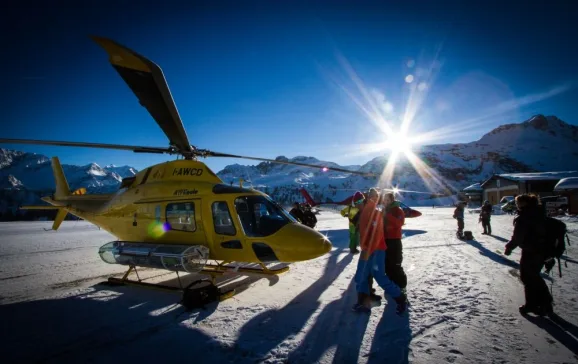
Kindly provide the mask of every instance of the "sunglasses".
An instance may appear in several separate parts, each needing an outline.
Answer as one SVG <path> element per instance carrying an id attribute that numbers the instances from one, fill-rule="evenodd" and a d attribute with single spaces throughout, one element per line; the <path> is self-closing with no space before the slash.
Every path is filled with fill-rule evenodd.
<path id="1" fill-rule="evenodd" d="M 364 203 L 362 202 L 365 200 L 362 199 L 355 201 L 356 206 L 358 204 Z"/>

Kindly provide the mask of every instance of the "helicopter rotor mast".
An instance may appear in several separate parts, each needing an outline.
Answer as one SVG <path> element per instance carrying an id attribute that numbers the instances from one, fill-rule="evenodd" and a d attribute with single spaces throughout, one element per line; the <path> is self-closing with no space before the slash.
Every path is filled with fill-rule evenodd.
<path id="1" fill-rule="evenodd" d="M 376 176 L 373 173 L 349 170 L 341 168 L 255 157 L 216 152 L 204 149 L 199 149 L 190 144 L 187 134 L 161 68 L 149 59 L 114 41 L 106 38 L 92 36 L 91 38 L 103 48 L 108 54 L 110 63 L 133 92 L 141 105 L 146 109 L 162 130 L 169 140 L 169 148 L 96 143 L 18 139 L 12 139 L 0 138 L 0 143 L 17 144 L 33 144 L 80 147 L 111 149 L 132 151 L 136 153 L 179 154 L 188 160 L 195 160 L 199 157 L 220 157 L 252 160 L 320 169 L 324 171 L 333 171 L 366 176 Z"/>

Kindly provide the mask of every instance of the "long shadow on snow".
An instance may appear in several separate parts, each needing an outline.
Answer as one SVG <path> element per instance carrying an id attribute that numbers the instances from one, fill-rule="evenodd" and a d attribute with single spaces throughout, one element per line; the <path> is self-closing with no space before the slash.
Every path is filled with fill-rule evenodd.
<path id="1" fill-rule="evenodd" d="M 341 298 L 335 300 L 326 306 L 316 319 L 314 324 L 298 347 L 290 355 L 288 362 L 293 363 L 309 363 L 320 362 L 323 354 L 333 346 L 337 347 L 333 362 L 340 363 L 354 363 L 358 361 L 359 354 L 362 342 L 369 319 L 369 315 L 362 313 L 354 313 L 351 309 L 357 300 L 357 297 L 354 280 L 352 279 L 349 286 L 343 293 Z"/>
<path id="2" fill-rule="evenodd" d="M 336 230 L 320 230 L 319 232 L 324 235 L 328 237 L 332 244 L 334 248 L 339 248 L 343 249 L 345 248 L 349 248 L 349 229 L 338 229 Z"/>
<path id="3" fill-rule="evenodd" d="M 343 249 L 338 249 L 332 253 L 327 262 L 323 275 L 316 280 L 313 284 L 303 291 L 282 308 L 269 310 L 261 313 L 254 317 L 241 328 L 236 345 L 244 351 L 248 351 L 263 359 L 267 353 L 290 337 L 299 333 L 320 305 L 319 297 L 324 292 L 352 261 L 353 255 L 347 254 L 340 262 L 336 262 Z"/>
<path id="4" fill-rule="evenodd" d="M 466 240 L 467 243 L 479 249 L 481 255 L 485 256 L 498 263 L 506 265 L 519 270 L 520 265 L 516 262 L 509 259 L 484 247 L 482 244 L 477 241 L 473 240 Z M 540 273 L 542 277 L 547 280 L 552 281 L 551 277 L 544 273 Z"/>
<path id="5" fill-rule="evenodd" d="M 450 244 L 435 244 L 431 245 L 413 246 L 404 246 L 403 248 L 404 250 L 411 249 L 418 249 L 431 248 L 444 247 L 458 245 L 463 245 L 466 243 L 454 243 Z"/>
<path id="6" fill-rule="evenodd" d="M 566 262 L 575 263 L 573 264 L 578 264 L 578 261 L 572 259 L 565 255 L 562 255 L 561 260 L 565 261 Z"/>
<path id="7" fill-rule="evenodd" d="M 403 229 L 402 232 L 402 237 L 405 238 L 410 237 L 416 235 L 427 233 L 427 231 L 423 230 L 407 229 Z"/>
<path id="8" fill-rule="evenodd" d="M 175 362 L 183 360 L 183 353 L 195 353 L 195 362 L 202 363 L 220 362 L 243 354 L 230 349 L 193 326 L 207 317 L 217 308 L 217 303 L 208 305 L 206 310 L 198 310 L 188 313 L 179 303 L 181 295 L 126 286 L 109 286 L 98 284 L 93 286 L 90 292 L 58 299 L 48 299 L 10 304 L 0 306 L 0 321 L 6 329 L 0 337 L 0 356 L 6 362 L 83 362 L 90 358 L 91 362 L 100 363 L 160 360 L 164 362 Z M 252 281 L 256 278 L 247 278 L 240 283 Z M 187 326 L 182 325 L 186 320 Z"/>
<path id="9" fill-rule="evenodd" d="M 509 242 L 509 239 L 504 238 L 499 236 L 492 235 L 488 235 L 490 236 L 497 240 L 501 241 L 502 242 L 507 242 L 505 243 Z"/>
<path id="10" fill-rule="evenodd" d="M 551 322 L 549 319 L 542 317 L 537 317 L 528 315 L 524 316 L 526 319 L 547 332 L 559 342 L 565 346 L 576 355 L 578 355 L 578 341 L 575 337 L 578 337 L 578 327 L 567 321 L 555 314 L 551 318 Z"/>
<path id="11" fill-rule="evenodd" d="M 368 356 L 368 364 L 375 363 L 409 363 L 410 344 L 413 337 L 409 319 L 410 309 L 404 315 L 400 316 L 395 313 L 396 303 L 391 297 L 387 296 L 387 306 L 384 310 L 382 317 L 377 325 L 369 355 Z"/>

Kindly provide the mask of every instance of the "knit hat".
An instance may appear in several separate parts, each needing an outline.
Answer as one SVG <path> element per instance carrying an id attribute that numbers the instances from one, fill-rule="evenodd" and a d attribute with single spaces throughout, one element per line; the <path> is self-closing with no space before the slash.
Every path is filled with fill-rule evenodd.
<path id="1" fill-rule="evenodd" d="M 365 200 L 365 197 L 362 192 L 358 191 L 354 194 L 353 199 L 353 201 L 352 199 L 353 204 L 358 204 L 364 201 L 362 200 Z"/>

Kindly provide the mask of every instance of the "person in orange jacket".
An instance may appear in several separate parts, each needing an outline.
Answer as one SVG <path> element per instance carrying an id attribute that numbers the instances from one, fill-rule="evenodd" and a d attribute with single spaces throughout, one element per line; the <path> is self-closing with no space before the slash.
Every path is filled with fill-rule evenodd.
<path id="1" fill-rule="evenodd" d="M 360 243 L 361 251 L 355 277 L 356 285 L 356 289 L 358 293 L 358 302 L 353 306 L 353 311 L 370 312 L 369 294 L 370 292 L 369 279 L 370 275 L 383 288 L 385 292 L 393 297 L 397 304 L 396 313 L 401 314 L 406 310 L 407 304 L 407 300 L 405 295 L 396 284 L 391 281 L 385 273 L 386 245 L 383 225 L 384 217 L 383 219 L 384 210 L 382 205 L 378 205 L 379 195 L 375 189 L 369 191 L 369 198 L 361 213 L 359 221 Z"/>
<path id="2" fill-rule="evenodd" d="M 402 227 L 405 221 L 405 215 L 400 206 L 400 202 L 395 200 L 394 193 L 389 192 L 384 195 L 383 200 L 385 207 L 384 226 L 387 249 L 387 253 L 385 263 L 385 271 L 387 275 L 395 284 L 399 286 L 404 294 L 407 284 L 407 277 L 402 266 L 403 257 L 402 248 Z"/>

